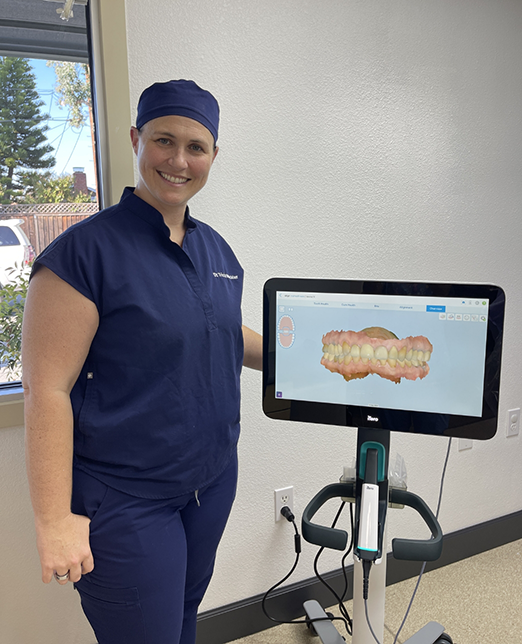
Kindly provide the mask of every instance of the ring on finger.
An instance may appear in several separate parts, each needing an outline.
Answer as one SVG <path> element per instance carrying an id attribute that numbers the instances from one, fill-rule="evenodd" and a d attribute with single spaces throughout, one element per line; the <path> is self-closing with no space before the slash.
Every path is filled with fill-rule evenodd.
<path id="1" fill-rule="evenodd" d="M 68 570 L 65 574 L 61 575 L 60 575 L 56 572 L 54 572 L 54 576 L 57 581 L 64 581 L 68 580 L 70 576 L 70 572 Z"/>

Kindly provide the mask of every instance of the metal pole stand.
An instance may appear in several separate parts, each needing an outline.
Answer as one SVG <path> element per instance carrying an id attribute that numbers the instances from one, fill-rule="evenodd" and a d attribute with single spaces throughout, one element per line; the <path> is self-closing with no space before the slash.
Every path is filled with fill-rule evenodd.
<path id="1" fill-rule="evenodd" d="M 388 505 L 406 505 L 415 509 L 422 517 L 430 529 L 432 537 L 427 540 L 392 539 L 392 552 L 396 559 L 423 561 L 433 561 L 439 558 L 442 550 L 442 532 L 437 520 L 425 502 L 418 496 L 405 490 L 388 489 L 388 478 L 389 431 L 358 428 L 356 481 L 352 482 L 333 484 L 322 489 L 310 502 L 305 509 L 302 519 L 302 535 L 308 542 L 328 548 L 345 551 L 349 535 L 343 530 L 313 523 L 312 518 L 329 499 L 340 497 L 355 503 L 354 550 L 353 644 L 377 644 L 368 626 L 363 597 L 363 571 L 362 560 L 372 561 L 367 602 L 369 620 L 379 643 L 383 644 L 386 577 L 385 528 Z M 376 547 L 358 543 L 362 489 L 368 479 L 365 466 L 371 462 L 372 478 L 377 470 L 378 492 L 378 541 Z M 343 644 L 344 640 L 317 601 L 310 600 L 304 603 L 305 612 L 313 628 L 324 644 Z M 444 627 L 436 622 L 430 622 L 409 639 L 404 644 L 452 644 L 452 640 L 444 631 Z"/>

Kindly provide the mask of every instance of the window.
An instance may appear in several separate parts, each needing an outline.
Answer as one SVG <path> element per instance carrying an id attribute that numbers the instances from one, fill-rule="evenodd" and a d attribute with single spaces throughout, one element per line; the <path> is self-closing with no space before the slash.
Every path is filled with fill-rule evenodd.
<path id="1" fill-rule="evenodd" d="M 117 202 L 124 187 L 133 184 L 134 176 L 133 154 L 128 135 L 131 122 L 128 79 L 127 42 L 125 11 L 125 0 L 72 0 L 0 0 L 0 56 L 25 57 L 43 64 L 45 60 L 83 62 L 96 71 L 93 82 L 93 117 L 95 121 L 97 182 L 96 191 L 100 207 L 105 207 Z M 51 218 L 44 219 L 45 204 L 38 204 L 39 212 L 30 215 L 27 204 L 16 204 L 16 212 L 4 213 L 5 217 L 24 220 L 22 226 L 31 247 L 37 253 L 66 227 L 98 209 L 97 203 L 76 204 L 76 212 L 56 213 L 55 224 L 62 218 L 57 228 L 50 225 Z M 19 337 L 23 307 L 19 306 L 20 296 L 12 291 L 11 296 L 0 298 L 0 309 L 12 304 L 9 324 L 12 332 Z M 12 373 L 10 378 L 13 382 L 5 383 L 7 367 L 0 363 L 0 390 L 3 402 L 20 401 L 20 388 Z M 3 413 L 0 426 L 15 426 L 22 417 L 22 409 L 17 407 L 12 414 Z M 73 16 L 66 22 L 59 15 L 67 5 L 72 6 Z M 6 324 L 0 326 L 0 336 L 6 332 Z M 73 170 L 81 171 L 83 163 L 78 163 Z M 91 209 L 89 213 L 84 212 L 86 207 Z M 48 226 L 41 226 L 45 220 Z M 0 337 L 0 344 L 6 340 Z"/>
<path id="2" fill-rule="evenodd" d="M 0 247 L 7 246 L 13 246 L 20 245 L 21 242 L 12 229 L 5 225 L 0 225 Z M 1 262 L 1 255 L 0 260 Z"/>
<path id="3" fill-rule="evenodd" d="M 62 20 L 60 13 L 64 10 L 64 3 L 51 0 L 0 0 L 0 91 L 0 382 L 17 382 L 21 376 L 19 360 L 21 323 L 29 266 L 36 255 L 67 227 L 97 211 L 97 176 L 92 131 L 92 110 L 90 105 L 89 62 L 87 0 L 75 0 L 69 20 Z"/>

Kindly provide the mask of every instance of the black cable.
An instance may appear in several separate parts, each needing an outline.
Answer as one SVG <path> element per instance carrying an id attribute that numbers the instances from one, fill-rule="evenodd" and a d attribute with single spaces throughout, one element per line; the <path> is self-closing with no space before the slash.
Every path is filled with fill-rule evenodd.
<path id="1" fill-rule="evenodd" d="M 318 570 L 318 561 L 325 548 L 324 546 L 319 549 L 314 560 L 314 571 L 319 581 L 330 591 L 337 601 L 339 610 L 341 614 L 346 621 L 349 627 L 346 628 L 349 635 L 352 635 L 352 620 L 344 603 L 345 597 L 347 593 L 349 585 L 346 569 L 345 562 L 353 547 L 354 540 L 353 536 L 354 532 L 353 509 L 353 505 L 350 503 L 351 531 L 351 538 L 349 547 L 343 556 L 341 563 L 342 570 L 345 584 L 343 592 L 340 597 L 332 586 L 331 587 L 321 575 Z M 331 527 L 334 528 L 347 502 L 343 501 L 340 506 L 332 524 Z"/>
<path id="2" fill-rule="evenodd" d="M 365 598 L 364 601 L 365 612 L 367 624 L 372 635 L 376 643 L 377 644 L 381 644 L 376 635 L 374 632 L 369 619 L 367 602 L 367 598 Z"/>
<path id="3" fill-rule="evenodd" d="M 351 539 L 350 544 L 348 549 L 344 555 L 341 561 L 341 566 L 345 582 L 345 587 L 342 596 L 343 603 L 345 599 L 348 591 L 349 584 L 346 567 L 346 560 L 350 554 L 354 546 L 354 514 L 353 512 L 354 504 L 350 502 L 350 515 L 351 535 Z"/>
<path id="4" fill-rule="evenodd" d="M 295 532 L 294 538 L 296 557 L 293 566 L 287 575 L 268 590 L 263 597 L 262 602 L 262 608 L 263 612 L 268 619 L 279 624 L 305 624 L 308 626 L 317 621 L 326 621 L 343 620 L 348 631 L 348 625 L 344 617 L 328 617 L 312 619 L 294 620 L 280 620 L 273 617 L 269 614 L 266 608 L 266 602 L 269 596 L 273 591 L 284 583 L 293 573 L 297 567 L 301 551 L 300 540 L 300 535 L 295 521 L 295 517 L 287 506 L 286 506 L 281 509 L 281 513 L 287 520 L 293 524 Z"/>
<path id="5" fill-rule="evenodd" d="M 281 585 L 292 575 L 296 568 L 298 564 L 300 555 L 300 548 L 296 548 L 296 557 L 293 566 L 285 577 L 275 584 L 267 591 L 263 597 L 262 602 L 262 609 L 266 617 L 272 621 L 279 623 L 291 623 L 291 622 L 279 620 L 274 618 L 267 612 L 265 604 L 268 597 L 273 591 Z M 291 519 L 287 518 L 287 520 L 292 522 L 295 532 L 295 539 L 299 534 L 294 518 Z M 285 508 L 284 507 L 281 511 L 282 515 Z"/>

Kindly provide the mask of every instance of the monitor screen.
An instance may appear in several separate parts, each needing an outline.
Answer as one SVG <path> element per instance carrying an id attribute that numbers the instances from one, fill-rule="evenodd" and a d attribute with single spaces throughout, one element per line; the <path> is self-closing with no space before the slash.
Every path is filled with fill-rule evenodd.
<path id="1" fill-rule="evenodd" d="M 504 293 L 499 287 L 488 285 L 276 278 L 268 281 L 264 289 L 264 380 L 263 409 L 268 416 L 281 419 L 483 439 L 491 438 L 495 434 L 497 425 L 504 304 Z"/>

